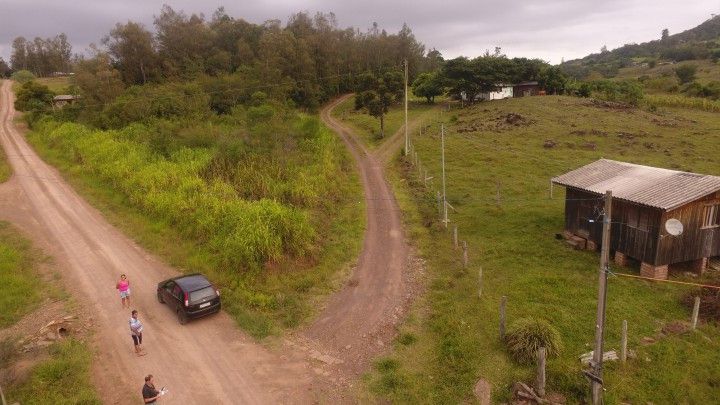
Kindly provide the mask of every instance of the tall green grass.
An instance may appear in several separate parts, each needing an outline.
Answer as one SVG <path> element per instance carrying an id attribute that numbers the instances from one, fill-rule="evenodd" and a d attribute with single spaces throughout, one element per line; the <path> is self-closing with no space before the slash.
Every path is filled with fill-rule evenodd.
<path id="1" fill-rule="evenodd" d="M 7 181 L 10 177 L 12 173 L 10 166 L 4 151 L 1 147 L 0 149 L 0 183 Z"/>
<path id="2" fill-rule="evenodd" d="M 116 131 L 98 131 L 74 124 L 40 123 L 37 131 L 28 134 L 28 138 L 42 157 L 59 168 L 76 189 L 105 214 L 109 220 L 143 245 L 180 269 L 205 273 L 224 289 L 224 307 L 246 331 L 259 338 L 300 324 L 320 308 L 322 299 L 336 287 L 338 279 L 344 277 L 361 246 L 364 201 L 358 198 L 361 188 L 348 155 L 335 135 L 313 118 L 290 113 L 276 118 L 281 124 L 266 119 L 255 122 L 241 111 L 234 115 L 217 117 L 206 123 L 176 128 L 175 123 L 155 125 L 133 124 Z M 170 135 L 162 133 L 167 125 L 174 129 Z"/>
<path id="3" fill-rule="evenodd" d="M 32 369 L 28 380 L 17 386 L 13 386 L 6 394 L 9 403 L 17 402 L 28 405 L 63 404 L 101 404 L 92 384 L 90 373 L 90 367 L 92 355 L 86 344 L 73 338 L 55 343 L 50 348 L 50 358 L 40 363 Z"/>
<path id="4" fill-rule="evenodd" d="M 601 157 L 711 174 L 720 174 L 720 156 L 705 154 L 720 147 L 715 113 L 681 109 L 656 114 L 641 110 L 615 110 L 574 98 L 547 96 L 486 103 L 447 114 L 445 152 L 448 200 L 458 212 L 450 211 L 451 227 L 457 223 L 460 238 L 469 245 L 470 266 L 463 270 L 460 253 L 452 247 L 452 233 L 440 224 L 435 192 L 440 186 L 436 180 L 427 189 L 417 177 L 417 169 L 400 162 L 396 167 L 399 177 L 392 179 L 411 234 L 427 263 L 427 296 L 419 301 L 402 328 L 393 354 L 376 367 L 368 378 L 371 395 L 398 403 L 460 403 L 471 400 L 473 386 L 480 377 L 492 382 L 495 402 L 508 401 L 511 385 L 516 381 L 534 381 L 534 367 L 517 364 L 498 337 L 498 308 L 502 296 L 508 296 L 507 323 L 526 317 L 545 317 L 559 332 L 565 348 L 558 358 L 548 359 L 548 391 L 562 392 L 572 404 L 587 401 L 589 390 L 578 357 L 592 349 L 596 306 L 598 254 L 572 250 L 554 236 L 563 229 L 564 203 L 562 190 L 555 189 L 554 198 L 549 200 L 549 179 Z M 606 340 L 606 349 L 619 349 L 622 319 L 630 322 L 629 345 L 639 355 L 624 367 L 609 364 L 605 372 L 607 403 L 651 401 L 655 403 L 711 403 L 717 399 L 717 372 L 709 371 L 718 360 L 719 327 L 705 324 L 697 334 L 666 337 L 647 347 L 641 343 L 645 336 L 656 336 L 664 323 L 690 318 L 680 301 L 688 288 L 612 277 L 609 282 Z M 429 134 L 412 140 L 424 168 L 435 178 L 440 175 L 440 142 L 437 122 Z M 525 118 L 519 126 L 505 119 L 511 112 Z M 613 271 L 637 273 L 638 269 L 612 267 Z M 478 297 L 480 267 L 482 271 L 482 297 Z M 551 148 L 543 147 L 548 139 L 556 144 Z"/>
<path id="5" fill-rule="evenodd" d="M 699 110 L 711 112 L 720 112 L 720 101 L 716 101 L 704 98 L 683 96 L 679 95 L 649 95 L 645 97 L 645 103 L 650 106 L 659 107 L 673 107 L 699 109 Z"/>
<path id="6" fill-rule="evenodd" d="M 314 233 L 306 213 L 268 198 L 251 201 L 241 199 L 230 185 L 218 180 L 207 182 L 199 174 L 212 158 L 211 150 L 200 148 L 180 148 L 166 157 L 153 152 L 149 147 L 129 139 L 131 131 L 138 130 L 133 127 L 118 131 L 92 130 L 77 124 L 66 123 L 59 125 L 46 125 L 37 131 L 42 140 L 61 150 L 68 159 L 73 159 L 85 171 L 97 176 L 125 195 L 132 204 L 146 214 L 163 219 L 176 226 L 184 233 L 206 245 L 219 255 L 223 264 L 228 268 L 238 270 L 247 267 L 256 267 L 270 260 L 278 260 L 285 252 L 298 256 L 307 253 L 313 242 Z"/>
<path id="7" fill-rule="evenodd" d="M 36 308 L 41 299 L 42 286 L 40 284 L 40 278 L 34 267 L 36 259 L 29 242 L 23 238 L 6 222 L 0 220 L 0 309 L 0 327 L 6 327 L 18 321 L 24 315 Z"/>

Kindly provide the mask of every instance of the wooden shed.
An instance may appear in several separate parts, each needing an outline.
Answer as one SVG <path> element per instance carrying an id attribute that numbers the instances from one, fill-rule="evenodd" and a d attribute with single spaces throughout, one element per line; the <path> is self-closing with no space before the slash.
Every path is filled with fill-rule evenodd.
<path id="1" fill-rule="evenodd" d="M 537 81 L 524 81 L 526 82 L 521 82 L 514 85 L 512 93 L 513 97 L 535 96 L 542 94 L 542 89 Z"/>
<path id="2" fill-rule="evenodd" d="M 603 199 L 606 190 L 612 190 L 611 251 L 617 264 L 626 265 L 629 257 L 639 261 L 641 275 L 656 278 L 667 278 L 669 267 L 681 263 L 689 266 L 701 273 L 707 268 L 709 258 L 720 256 L 720 177 L 658 168 L 605 159 L 604 158 L 552 179 L 553 183 L 566 187 L 565 219 L 565 235 L 588 249 L 595 249 L 601 246 Z M 666 224 L 673 218 L 682 224 L 682 233 L 676 236 L 669 233 Z"/>

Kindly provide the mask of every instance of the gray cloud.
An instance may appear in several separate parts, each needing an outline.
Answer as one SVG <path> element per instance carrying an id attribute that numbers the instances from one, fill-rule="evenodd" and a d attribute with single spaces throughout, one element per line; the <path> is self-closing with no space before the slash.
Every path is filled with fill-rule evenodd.
<path id="1" fill-rule="evenodd" d="M 334 12 L 341 27 L 354 26 L 364 31 L 375 22 L 390 32 L 396 32 L 406 21 L 419 40 L 429 48 L 438 48 L 446 58 L 464 55 L 473 57 L 499 45 L 508 56 L 538 57 L 557 64 L 561 58 L 572 59 L 597 51 L 605 44 L 611 49 L 626 43 L 647 41 L 659 37 L 660 30 L 666 27 L 673 33 L 694 27 L 715 13 L 720 13 L 720 2 L 716 0 L 695 0 L 688 2 L 665 0 L 564 0 L 529 1 L 517 0 L 461 0 L 441 1 L 373 0 L 343 3 L 327 0 L 272 0 L 261 2 L 226 2 L 225 8 L 229 15 L 256 23 L 271 19 L 286 20 L 294 11 Z M 51 37 L 63 32 L 67 34 L 76 52 L 81 53 L 91 43 L 98 43 L 116 23 L 130 20 L 140 22 L 151 28 L 153 17 L 165 3 L 188 14 L 203 13 L 208 17 L 223 3 L 201 2 L 190 0 L 83 0 L 67 1 L 35 0 L 0 0 L 0 56 L 9 60 L 12 40 L 16 37 Z"/>

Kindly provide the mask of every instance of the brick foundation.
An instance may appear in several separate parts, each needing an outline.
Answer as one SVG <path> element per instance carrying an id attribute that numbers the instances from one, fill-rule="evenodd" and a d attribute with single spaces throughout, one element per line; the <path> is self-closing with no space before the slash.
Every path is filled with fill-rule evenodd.
<path id="1" fill-rule="evenodd" d="M 614 261 L 617 266 L 626 267 L 628 264 L 628 258 L 624 253 L 617 251 L 616 250 L 614 257 Z"/>
<path id="2" fill-rule="evenodd" d="M 703 274 L 707 268 L 708 264 L 708 258 L 700 258 L 702 259 L 698 259 L 693 262 L 693 267 L 692 267 L 694 271 L 698 272 L 699 276 Z"/>
<path id="3" fill-rule="evenodd" d="M 643 262 L 640 268 L 640 272 L 641 276 L 659 279 L 668 279 L 668 265 L 656 266 Z"/>

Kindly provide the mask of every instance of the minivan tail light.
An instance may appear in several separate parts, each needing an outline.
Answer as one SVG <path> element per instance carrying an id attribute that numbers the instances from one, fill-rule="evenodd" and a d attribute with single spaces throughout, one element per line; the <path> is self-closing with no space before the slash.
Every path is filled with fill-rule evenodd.
<path id="1" fill-rule="evenodd" d="M 184 302 L 186 307 L 190 306 L 189 305 L 188 293 L 186 291 L 184 294 L 185 301 Z"/>

